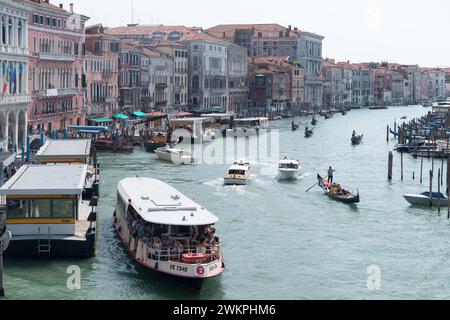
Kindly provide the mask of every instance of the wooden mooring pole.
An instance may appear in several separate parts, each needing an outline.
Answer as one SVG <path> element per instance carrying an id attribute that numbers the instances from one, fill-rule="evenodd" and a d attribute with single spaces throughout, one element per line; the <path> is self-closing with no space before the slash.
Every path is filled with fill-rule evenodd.
<path id="1" fill-rule="evenodd" d="M 440 193 L 441 187 L 440 183 L 441 177 L 441 169 L 438 169 L 438 193 Z M 438 197 L 438 213 L 442 212 L 441 211 L 440 199 Z"/>
<path id="2" fill-rule="evenodd" d="M 422 185 L 423 181 L 423 155 L 421 158 L 421 162 L 420 177 L 420 182 Z"/>
<path id="3" fill-rule="evenodd" d="M 429 174 L 430 176 L 430 180 L 429 197 L 429 204 L 430 208 L 431 208 L 433 204 L 432 201 L 432 195 L 433 179 L 433 171 L 430 170 Z"/>
<path id="4" fill-rule="evenodd" d="M 390 153 L 389 151 L 388 162 L 388 180 L 392 180 L 393 174 L 393 155 L 392 150 Z"/>
<path id="5" fill-rule="evenodd" d="M 403 162 L 403 151 L 401 154 L 401 179 L 403 182 L 404 178 L 404 172 L 403 167 L 404 169 Z"/>
<path id="6" fill-rule="evenodd" d="M 389 125 L 387 125 L 387 131 L 386 138 L 387 142 L 389 142 L 389 138 L 390 130 Z"/>

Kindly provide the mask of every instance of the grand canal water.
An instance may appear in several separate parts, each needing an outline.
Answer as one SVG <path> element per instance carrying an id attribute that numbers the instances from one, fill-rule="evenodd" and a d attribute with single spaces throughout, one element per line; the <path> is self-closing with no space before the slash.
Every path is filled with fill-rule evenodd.
<path id="1" fill-rule="evenodd" d="M 10 259 L 6 261 L 6 293 L 10 299 L 435 299 L 450 298 L 450 222 L 445 211 L 439 214 L 436 209 L 411 208 L 401 196 L 405 193 L 425 191 L 428 187 L 428 178 L 420 185 L 419 179 L 412 181 L 413 171 L 418 178 L 421 161 L 405 156 L 405 180 L 400 180 L 400 155 L 395 153 L 393 182 L 387 182 L 387 157 L 396 142 L 386 143 L 386 126 L 406 115 L 410 118 L 424 115 L 429 109 L 418 107 L 399 107 L 376 111 L 364 110 L 351 111 L 347 116 L 336 115 L 333 119 L 325 121 L 322 117 L 313 137 L 305 140 L 302 130 L 295 132 L 290 131 L 290 120 L 274 121 L 271 126 L 280 130 L 280 155 L 298 158 L 303 166 L 302 177 L 298 183 L 280 183 L 275 179 L 276 165 L 268 163 L 254 164 L 254 176 L 248 187 L 223 187 L 221 178 L 229 165 L 225 164 L 188 166 L 175 166 L 158 161 L 155 156 L 136 149 L 133 155 L 100 155 L 102 170 L 99 239 L 97 257 L 86 260 L 32 260 Z M 206 283 L 203 292 L 197 295 L 175 281 L 147 270 L 135 264 L 129 257 L 116 236 L 112 227 L 112 215 L 115 204 L 117 182 L 123 178 L 135 175 L 158 178 L 171 184 L 219 216 L 218 232 L 223 242 L 226 270 L 222 276 Z M 325 172 L 330 164 L 337 170 L 335 179 L 343 185 L 353 189 L 359 188 L 362 202 L 355 207 L 331 201 L 317 188 L 304 192 L 316 182 L 316 172 Z M 82 290 L 69 291 L 66 286 L 66 268 L 75 264 L 82 269 Z M 381 272 L 381 290 L 369 290 L 367 283 L 369 266 L 376 266 Z M 353 129 L 364 134 L 364 144 L 356 147 L 351 146 L 350 137 Z M 431 161 L 425 160 L 425 173 L 431 168 Z"/>

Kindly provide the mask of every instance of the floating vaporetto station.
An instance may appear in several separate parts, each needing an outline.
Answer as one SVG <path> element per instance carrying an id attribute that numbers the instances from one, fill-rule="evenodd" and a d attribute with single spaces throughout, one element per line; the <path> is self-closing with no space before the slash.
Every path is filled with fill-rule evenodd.
<path id="1" fill-rule="evenodd" d="M 6 212 L 6 222 L 7 230 L 11 232 L 12 238 L 6 255 L 10 256 L 43 257 L 68 257 L 73 258 L 90 257 L 95 254 L 96 232 L 97 228 L 96 199 L 84 200 L 83 195 L 87 179 L 88 166 L 84 164 L 52 164 L 54 165 L 24 165 L 18 171 L 0 190 L 2 198 L 2 207 Z"/>

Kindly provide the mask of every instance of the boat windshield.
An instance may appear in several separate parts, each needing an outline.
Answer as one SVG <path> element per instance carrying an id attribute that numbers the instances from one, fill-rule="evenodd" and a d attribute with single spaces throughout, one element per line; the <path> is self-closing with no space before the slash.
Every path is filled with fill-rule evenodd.
<path id="1" fill-rule="evenodd" d="M 247 171 L 243 170 L 229 170 L 228 174 L 231 175 L 245 175 L 245 172 Z"/>
<path id="2" fill-rule="evenodd" d="M 298 165 L 293 163 L 288 163 L 290 164 L 280 164 L 279 167 L 281 169 L 298 169 Z"/>

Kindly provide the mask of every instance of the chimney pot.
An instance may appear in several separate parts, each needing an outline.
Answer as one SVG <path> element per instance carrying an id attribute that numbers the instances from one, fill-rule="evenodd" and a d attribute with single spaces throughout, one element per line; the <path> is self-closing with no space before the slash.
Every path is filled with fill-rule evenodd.
<path id="1" fill-rule="evenodd" d="M 63 3 L 60 3 L 59 6 L 62 10 L 63 8 Z"/>
<path id="2" fill-rule="evenodd" d="M 73 13 L 73 9 L 74 5 L 73 3 L 70 3 L 70 12 Z"/>

